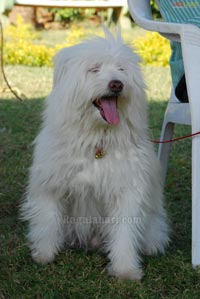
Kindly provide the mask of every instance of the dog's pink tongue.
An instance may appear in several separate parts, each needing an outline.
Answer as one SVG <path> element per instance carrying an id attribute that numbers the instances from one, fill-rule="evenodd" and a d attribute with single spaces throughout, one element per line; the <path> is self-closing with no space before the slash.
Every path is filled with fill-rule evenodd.
<path id="1" fill-rule="evenodd" d="M 104 116 L 106 120 L 109 124 L 116 125 L 119 123 L 119 115 L 117 109 L 117 97 L 111 97 L 107 98 L 105 97 L 100 99 L 101 105 L 102 111 L 103 109 Z"/>

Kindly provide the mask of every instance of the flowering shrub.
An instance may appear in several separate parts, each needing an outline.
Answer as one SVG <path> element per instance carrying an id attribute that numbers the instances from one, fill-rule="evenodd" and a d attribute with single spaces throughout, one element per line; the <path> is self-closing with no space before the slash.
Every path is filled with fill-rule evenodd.
<path id="1" fill-rule="evenodd" d="M 148 33 L 143 37 L 137 38 L 133 43 L 134 46 L 137 52 L 142 58 L 143 60 L 143 64 L 148 65 L 148 64 L 156 66 L 167 66 L 169 62 L 169 60 L 171 53 L 170 45 L 167 39 L 166 39 L 159 34 L 155 32 L 151 32 L 153 33 Z"/>
<path id="2" fill-rule="evenodd" d="M 6 63 L 9 64 L 14 64 L 12 65 L 20 64 L 30 66 L 51 66 L 51 62 L 53 55 L 54 57 L 55 49 L 53 48 L 47 48 L 46 46 L 42 45 L 36 45 L 26 40 L 24 41 L 21 40 L 17 42 L 10 42 L 6 44 L 4 58 Z"/>
<path id="3" fill-rule="evenodd" d="M 37 32 L 36 32 L 30 24 L 25 24 L 22 17 L 19 14 L 17 17 L 16 26 L 14 26 L 10 25 L 5 31 L 6 40 L 11 41 L 15 41 L 15 42 L 23 40 L 28 40 L 30 41 L 37 38 L 38 36 Z"/>
<path id="4" fill-rule="evenodd" d="M 39 37 L 39 35 L 31 26 L 24 23 L 21 17 L 18 17 L 17 22 L 17 26 L 9 26 L 5 31 L 6 40 L 5 44 L 4 59 L 5 64 L 12 64 L 14 65 L 19 64 L 31 66 L 52 66 L 52 59 L 59 49 L 64 47 L 73 45 L 79 42 L 87 36 L 92 36 L 95 31 L 88 29 L 87 30 L 77 26 L 72 26 L 68 33 L 64 42 L 55 46 L 47 46 L 36 42 Z M 133 43 L 136 50 L 141 56 L 144 64 L 149 64 L 159 66 L 164 66 L 168 65 L 170 54 L 170 46 L 168 41 L 156 33 L 148 33 L 143 37 L 137 38 Z"/>
<path id="5" fill-rule="evenodd" d="M 4 60 L 5 64 L 14 64 L 12 65 L 20 64 L 30 66 L 51 66 L 52 62 L 52 58 L 55 54 L 59 47 L 47 47 L 47 46 L 34 43 L 34 39 L 38 38 L 38 33 L 33 29 L 31 25 L 24 23 L 23 19 L 19 16 L 17 19 L 17 26 L 10 25 L 5 31 L 5 35 L 6 39 L 4 53 Z"/>
<path id="6" fill-rule="evenodd" d="M 4 60 L 5 64 L 10 64 L 14 65 L 18 64 L 30 66 L 52 66 L 52 60 L 55 55 L 58 51 L 60 49 L 67 46 L 71 46 L 79 42 L 87 36 L 93 35 L 93 31 L 89 30 L 84 30 L 81 28 L 76 26 L 72 26 L 67 36 L 65 42 L 61 44 L 57 44 L 56 46 L 52 47 L 36 43 L 35 39 L 39 37 L 39 35 L 31 26 L 24 23 L 22 18 L 19 16 L 17 19 L 17 26 L 9 26 L 5 31 L 6 40 L 5 44 L 4 55 Z"/>

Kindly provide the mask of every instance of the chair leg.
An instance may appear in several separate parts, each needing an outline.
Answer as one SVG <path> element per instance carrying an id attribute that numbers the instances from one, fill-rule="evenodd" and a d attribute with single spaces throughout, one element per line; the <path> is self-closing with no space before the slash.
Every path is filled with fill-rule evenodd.
<path id="1" fill-rule="evenodd" d="M 200 151 L 199 153 L 200 147 L 200 137 L 198 136 L 197 136 L 193 138 L 192 143 L 192 263 L 193 267 L 195 267 L 200 265 Z"/>
<path id="2" fill-rule="evenodd" d="M 200 47 L 200 30 L 198 27 L 190 26 L 184 26 L 182 32 L 182 37 L 181 41 L 182 45 L 183 58 L 188 92 L 189 97 L 191 114 L 192 124 L 192 133 L 200 131 L 200 124 L 199 120 L 200 114 L 200 102 L 199 89 L 200 67 L 200 57 L 199 53 Z M 200 265 L 200 136 L 195 136 L 192 140 L 192 263 L 193 267 Z"/>
<path id="3" fill-rule="evenodd" d="M 171 143 L 167 143 L 163 144 L 161 143 L 159 146 L 158 153 L 158 157 L 161 162 L 162 170 L 162 176 L 163 186 L 165 182 L 168 165 L 169 155 L 170 153 Z M 161 134 L 160 141 L 172 139 L 174 131 L 174 123 L 164 123 L 163 126 Z"/>

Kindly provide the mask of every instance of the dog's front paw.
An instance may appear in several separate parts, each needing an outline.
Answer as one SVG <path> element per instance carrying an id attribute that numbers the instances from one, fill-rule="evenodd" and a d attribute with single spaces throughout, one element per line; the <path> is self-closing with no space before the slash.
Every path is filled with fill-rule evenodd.
<path id="1" fill-rule="evenodd" d="M 143 275 L 143 271 L 139 268 L 135 269 L 129 269 L 125 270 L 115 269 L 110 265 L 108 267 L 108 273 L 111 275 L 124 280 L 124 279 L 129 280 L 133 280 L 137 281 L 142 279 Z"/>
<path id="2" fill-rule="evenodd" d="M 46 253 L 42 253 L 37 250 L 32 250 L 32 257 L 35 262 L 41 264 L 45 265 L 46 264 L 53 262 L 53 261 L 55 257 L 55 255 L 54 254 Z"/>

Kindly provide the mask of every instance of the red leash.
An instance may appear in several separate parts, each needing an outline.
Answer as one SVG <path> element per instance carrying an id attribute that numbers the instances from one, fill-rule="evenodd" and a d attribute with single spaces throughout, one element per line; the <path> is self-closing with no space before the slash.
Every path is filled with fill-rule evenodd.
<path id="1" fill-rule="evenodd" d="M 174 142 L 180 140 L 192 137 L 200 134 L 200 131 L 192 134 L 190 134 L 183 136 L 173 139 L 160 141 L 154 140 L 149 140 L 152 142 L 157 144 L 161 144 Z"/>

